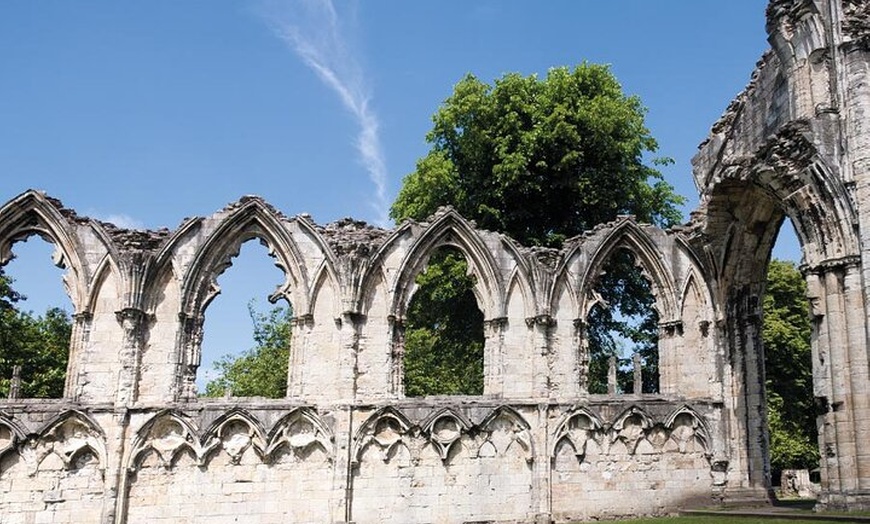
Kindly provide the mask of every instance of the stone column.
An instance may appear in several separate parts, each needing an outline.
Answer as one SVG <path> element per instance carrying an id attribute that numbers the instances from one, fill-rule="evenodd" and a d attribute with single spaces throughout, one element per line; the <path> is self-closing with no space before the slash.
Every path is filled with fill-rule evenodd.
<path id="1" fill-rule="evenodd" d="M 722 335 L 727 345 L 726 354 L 729 358 L 731 387 L 725 396 L 730 398 L 730 427 L 728 431 L 732 437 L 729 444 L 728 484 L 720 492 L 729 501 L 759 502 L 767 499 L 770 482 L 767 462 L 769 442 L 766 420 L 763 357 L 760 325 L 761 305 L 757 293 L 759 284 L 733 289 L 729 293 Z M 732 438 L 738 435 L 742 436 L 738 439 Z"/>
<path id="2" fill-rule="evenodd" d="M 867 302 L 870 292 L 870 196 L 870 124 L 867 117 L 870 106 L 870 53 L 862 41 L 867 37 L 866 24 L 861 23 L 861 4 L 856 2 L 854 13 L 842 12 L 836 7 L 847 7 L 847 2 L 832 2 L 832 25 L 837 24 L 842 32 L 832 31 L 835 38 L 847 36 L 849 41 L 841 42 L 829 59 L 837 69 L 836 85 L 842 108 L 834 117 L 840 120 L 838 143 L 845 146 L 839 151 L 839 173 L 851 194 L 858 220 L 857 229 L 859 247 L 861 254 L 858 264 L 859 275 L 854 275 L 852 269 L 847 270 L 845 279 L 847 312 L 849 324 L 850 407 L 853 412 L 856 435 L 859 441 L 855 467 L 860 494 L 852 502 L 844 501 L 851 509 L 870 509 L 870 448 L 868 444 L 870 409 L 867 405 L 869 394 L 867 373 L 868 351 L 866 339 L 870 315 Z"/>
<path id="3" fill-rule="evenodd" d="M 681 392 L 680 383 L 683 376 L 681 358 L 689 354 L 688 348 L 683 347 L 683 354 L 678 355 L 677 348 L 681 341 L 683 333 L 683 324 L 681 320 L 659 323 L 657 348 L 658 368 L 658 392 L 667 395 L 677 395 Z"/>
<path id="4" fill-rule="evenodd" d="M 588 396 L 590 360 L 589 350 L 587 340 L 585 335 L 586 331 L 586 326 L 585 322 L 581 317 L 573 320 L 573 346 L 576 352 L 576 365 L 578 380 L 578 394 L 583 397 Z"/>
<path id="5" fill-rule="evenodd" d="M 555 364 L 554 360 L 555 354 L 552 347 L 551 333 L 556 324 L 555 319 L 549 315 L 540 315 L 525 319 L 528 327 L 534 329 L 534 351 L 532 365 L 534 366 L 533 393 L 536 398 L 548 398 L 550 394 L 550 386 L 549 379 Z"/>
<path id="6" fill-rule="evenodd" d="M 484 320 L 484 356 L 483 368 L 484 376 L 484 394 L 489 395 L 503 396 L 505 392 L 504 384 L 505 372 L 505 364 L 504 331 L 507 326 L 507 318 L 503 317 Z"/>
<path id="7" fill-rule="evenodd" d="M 743 353 L 743 391 L 740 392 L 743 396 L 747 450 L 747 463 L 751 488 L 767 491 L 770 485 L 770 473 L 767 458 L 769 454 L 769 436 L 766 421 L 766 411 L 764 356 L 761 341 L 761 306 L 758 294 L 750 293 L 743 300 L 737 335 L 743 343 L 743 347 L 738 347 L 734 349 Z"/>
<path id="8" fill-rule="evenodd" d="M 337 388 L 341 391 L 342 398 L 352 399 L 356 397 L 357 387 L 359 342 L 361 327 L 365 322 L 365 315 L 349 311 L 345 311 L 340 319 L 335 319 L 340 331 L 341 342 L 342 348 L 340 366 L 341 387 Z"/>
<path id="9" fill-rule="evenodd" d="M 867 335 L 865 320 L 866 303 L 864 299 L 860 269 L 857 265 L 849 265 L 846 269 L 844 280 L 844 291 L 848 328 L 847 333 L 849 341 L 847 348 L 849 361 L 850 401 L 856 439 L 856 461 L 859 491 L 870 495 L 870 441 L 870 368 L 870 354 L 868 354 Z M 863 503 L 864 507 L 870 506 L 870 496 L 865 495 Z"/>
<path id="10" fill-rule="evenodd" d="M 124 335 L 120 355 L 121 368 L 118 375 L 116 404 L 122 406 L 128 406 L 136 402 L 138 395 L 138 386 L 141 362 L 141 355 L 144 339 L 144 335 L 148 318 L 147 314 L 137 308 L 126 308 L 116 312 L 116 318 L 122 327 Z"/>
<path id="11" fill-rule="evenodd" d="M 533 462 L 534 480 L 532 492 L 533 504 L 536 510 L 534 524 L 548 524 L 552 522 L 552 462 L 549 452 L 551 447 L 550 436 L 551 431 L 549 425 L 551 421 L 550 412 L 550 407 L 544 404 L 539 404 L 536 418 L 532 424 L 532 429 L 534 437 L 539 444 L 535 448 L 535 454 Z"/>
<path id="12" fill-rule="evenodd" d="M 642 359 L 640 353 L 634 353 L 632 358 L 633 368 L 633 393 L 636 395 L 640 395 L 643 393 L 642 388 L 643 382 Z"/>
<path id="13" fill-rule="evenodd" d="M 21 375 L 21 365 L 14 365 L 13 368 L 12 375 L 10 383 L 10 388 L 8 394 L 8 398 L 11 400 L 20 399 Z"/>
<path id="14" fill-rule="evenodd" d="M 85 360 L 86 355 L 84 350 L 87 346 L 90 336 L 93 315 L 88 311 L 74 314 L 72 318 L 72 330 L 70 341 L 69 357 L 64 396 L 75 401 L 80 399 L 82 395 L 82 386 L 85 382 L 83 378 L 87 373 L 87 368 Z"/>
<path id="15" fill-rule="evenodd" d="M 178 375 L 178 392 L 176 396 L 180 400 L 191 400 L 197 397 L 196 374 L 201 361 L 201 348 L 203 333 L 203 326 L 204 318 L 200 315 L 192 316 L 182 313 L 178 315 L 181 325 L 179 346 L 181 353 Z"/>
<path id="16" fill-rule="evenodd" d="M 870 456 L 867 447 L 867 437 L 870 433 L 870 380 L 868 376 L 868 361 L 864 302 L 860 268 L 856 260 L 827 265 L 807 276 L 808 290 L 815 330 L 815 343 L 813 348 L 814 390 L 819 417 L 818 421 L 823 491 L 820 500 L 823 506 L 831 508 L 854 509 L 870 507 L 870 497 L 867 493 L 870 482 Z"/>
<path id="17" fill-rule="evenodd" d="M 405 396 L 404 381 L 404 365 L 405 343 L 405 328 L 403 319 L 391 315 L 388 318 L 389 340 L 391 341 L 391 353 L 390 389 L 392 395 L 397 398 L 401 398 Z"/>
<path id="18" fill-rule="evenodd" d="M 291 398 L 298 399 L 302 398 L 308 390 L 305 385 L 306 376 L 305 371 L 306 363 L 306 352 L 310 339 L 310 333 L 313 326 L 313 315 L 309 314 L 305 314 L 291 318 L 291 333 L 289 353 L 287 396 Z"/>
<path id="19" fill-rule="evenodd" d="M 608 395 L 615 395 L 617 392 L 617 360 L 615 356 L 611 356 L 608 360 L 607 391 Z"/>

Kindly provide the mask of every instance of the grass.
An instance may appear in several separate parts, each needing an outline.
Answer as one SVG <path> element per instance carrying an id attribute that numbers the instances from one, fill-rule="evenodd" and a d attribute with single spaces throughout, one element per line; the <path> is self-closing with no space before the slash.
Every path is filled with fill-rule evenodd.
<path id="1" fill-rule="evenodd" d="M 616 521 L 617 522 L 635 524 L 819 524 L 820 521 L 814 520 L 802 520 L 771 518 L 738 517 L 720 516 L 682 516 L 680 517 L 671 517 L 651 518 Z"/>

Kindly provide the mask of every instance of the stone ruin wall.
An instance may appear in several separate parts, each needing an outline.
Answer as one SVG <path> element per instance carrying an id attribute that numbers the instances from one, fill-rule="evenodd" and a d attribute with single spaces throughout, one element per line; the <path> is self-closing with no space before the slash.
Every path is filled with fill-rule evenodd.
<path id="1" fill-rule="evenodd" d="M 758 63 L 747 88 L 735 98 L 693 160 L 694 176 L 702 201 L 685 232 L 694 238 L 693 245 L 703 246 L 708 266 L 714 268 L 716 292 L 734 370 L 743 370 L 735 388 L 736 432 L 747 436 L 746 468 L 753 486 L 765 485 L 770 474 L 766 459 L 768 438 L 765 420 L 763 353 L 759 325 L 767 261 L 781 224 L 790 221 L 802 247 L 802 271 L 807 281 L 813 330 L 812 341 L 814 390 L 821 457 L 822 492 L 819 505 L 838 509 L 870 507 L 870 381 L 868 377 L 868 294 L 870 290 L 870 204 L 870 54 L 870 4 L 862 0 L 771 0 L 767 9 L 767 32 L 771 48 Z"/>
<path id="2" fill-rule="evenodd" d="M 480 230 L 448 208 L 422 223 L 408 222 L 389 232 L 348 220 L 320 227 L 305 216 L 287 217 L 256 197 L 247 197 L 212 216 L 187 220 L 175 231 L 128 231 L 80 216 L 40 192 L 26 192 L 0 208 L 0 264 L 9 261 L 14 243 L 36 233 L 55 244 L 75 313 L 65 399 L 0 400 L 0 522 L 227 522 L 241 516 L 248 522 L 543 522 L 668 512 L 683 506 L 764 498 L 770 486 L 760 323 L 767 260 L 780 225 L 789 218 L 801 242 L 813 322 L 813 370 L 822 456 L 822 505 L 841 508 L 870 508 L 870 380 L 867 339 L 869 257 L 864 255 L 870 210 L 870 133 L 866 133 L 870 103 L 870 7 L 856 0 L 772 0 L 766 16 L 772 49 L 761 58 L 748 88 L 730 105 L 693 161 L 702 203 L 687 225 L 666 232 L 624 217 L 569 241 L 561 251 L 521 247 L 503 235 Z M 198 399 L 194 389 L 205 310 L 217 291 L 216 279 L 250 238 L 264 242 L 286 277 L 274 293 L 293 304 L 295 315 L 286 399 Z M 403 321 L 415 280 L 435 248 L 447 245 L 462 250 L 476 279 L 476 296 L 485 320 L 485 384 L 482 396 L 405 398 L 402 383 Z M 608 255 L 621 248 L 632 251 L 653 288 L 660 321 L 660 393 L 655 395 L 592 395 L 587 392 L 584 320 L 596 300 L 590 289 Z"/>
<path id="3" fill-rule="evenodd" d="M 0 404 L 0 482 L 6 522 L 24 522 L 38 514 L 50 514 L 53 522 L 227 521 L 241 514 L 250 522 L 414 522 L 527 521 L 656 513 L 689 503 L 708 503 L 725 495 L 730 454 L 723 386 L 728 379 L 721 349 L 709 327 L 714 317 L 711 294 L 692 250 L 680 236 L 623 217 L 572 240 L 561 251 L 522 247 L 503 235 L 479 230 L 448 208 L 423 223 L 407 222 L 390 232 L 348 220 L 320 227 L 304 216 L 286 217 L 258 198 L 247 197 L 208 218 L 190 219 L 174 232 L 134 232 L 82 217 L 40 192 L 29 191 L 0 208 L 0 243 L 7 260 L 13 243 L 35 233 L 55 243 L 76 314 L 65 400 L 7 400 Z M 286 277 L 274 296 L 287 298 L 295 308 L 287 398 L 197 398 L 194 384 L 207 305 L 217 292 L 216 279 L 250 238 L 264 242 Z M 483 396 L 405 398 L 402 389 L 402 321 L 417 276 L 434 250 L 450 245 L 465 254 L 476 282 L 475 292 L 485 319 L 485 384 Z M 590 395 L 584 385 L 588 361 L 582 322 L 596 301 L 591 289 L 606 260 L 617 249 L 630 249 L 653 287 L 660 321 L 661 395 Z"/>

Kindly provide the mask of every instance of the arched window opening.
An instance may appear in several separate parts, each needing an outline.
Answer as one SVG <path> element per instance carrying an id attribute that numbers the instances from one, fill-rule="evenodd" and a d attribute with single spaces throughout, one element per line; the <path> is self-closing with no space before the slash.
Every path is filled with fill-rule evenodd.
<path id="1" fill-rule="evenodd" d="M 221 293 L 207 308 L 203 329 L 200 370 L 197 377 L 197 388 L 205 397 L 255 397 L 282 398 L 286 396 L 291 333 L 292 305 L 286 300 L 272 306 L 267 299 L 275 290 L 274 282 L 284 282 L 284 275 L 275 265 L 260 242 L 248 241 L 241 246 L 239 255 L 233 259 L 233 266 L 218 277 Z"/>
<path id="2" fill-rule="evenodd" d="M 408 306 L 405 325 L 404 381 L 405 395 L 409 397 L 432 395 L 479 395 L 483 393 L 484 364 L 483 359 L 484 340 L 483 317 L 474 294 L 474 277 L 468 274 L 468 263 L 462 253 L 455 248 L 443 247 L 434 252 L 426 269 L 417 276 L 415 292 Z"/>
<path id="3" fill-rule="evenodd" d="M 593 394 L 659 393 L 658 317 L 650 284 L 637 266 L 634 254 L 626 249 L 618 249 L 609 257 L 594 287 L 597 302 L 589 311 L 586 324 L 586 346 L 589 353 L 589 392 Z"/>
<path id="4" fill-rule="evenodd" d="M 63 270 L 49 263 L 55 248 L 52 244 L 37 237 L 15 244 L 15 257 L 6 267 L 0 267 L 0 398 L 63 398 L 67 373 L 72 325 L 71 313 L 73 309 L 61 283 Z"/>
<path id="5" fill-rule="evenodd" d="M 780 486 L 780 494 L 789 497 L 806 496 L 810 493 L 806 489 L 801 493 L 798 485 L 809 480 L 803 477 L 792 479 L 781 485 L 782 470 L 815 470 L 819 464 L 818 435 L 814 402 L 811 343 L 812 323 L 807 301 L 809 295 L 805 278 L 798 269 L 800 246 L 793 228 L 782 225 L 768 266 L 763 307 L 762 340 L 764 350 L 765 384 L 770 442 L 770 462 L 773 486 Z"/>

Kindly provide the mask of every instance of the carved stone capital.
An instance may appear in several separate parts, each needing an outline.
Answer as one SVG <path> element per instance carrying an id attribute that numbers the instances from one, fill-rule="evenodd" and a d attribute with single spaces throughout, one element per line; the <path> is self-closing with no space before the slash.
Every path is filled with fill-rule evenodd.
<path id="1" fill-rule="evenodd" d="M 302 327 L 308 327 L 313 326 L 314 322 L 314 317 L 311 313 L 292 317 L 290 320 L 290 324 L 294 329 Z"/>
<path id="2" fill-rule="evenodd" d="M 659 323 L 659 331 L 660 335 L 664 335 L 670 337 L 677 335 L 682 335 L 683 331 L 683 322 L 679 320 L 664 322 Z"/>
<path id="3" fill-rule="evenodd" d="M 532 317 L 527 317 L 525 321 L 528 327 L 531 328 L 535 326 L 550 327 L 554 327 L 556 324 L 556 320 L 552 316 L 545 314 Z"/>
<path id="4" fill-rule="evenodd" d="M 507 317 L 496 317 L 488 320 L 484 320 L 484 327 L 487 329 L 501 329 L 507 326 L 508 322 Z"/>
<path id="5" fill-rule="evenodd" d="M 856 270 L 860 268 L 862 258 L 858 255 L 849 255 L 843 257 L 833 258 L 822 261 L 812 265 L 803 265 L 800 269 L 804 275 L 817 275 L 821 276 L 829 272 L 836 271 L 844 272 L 851 269 Z"/>

